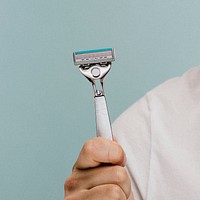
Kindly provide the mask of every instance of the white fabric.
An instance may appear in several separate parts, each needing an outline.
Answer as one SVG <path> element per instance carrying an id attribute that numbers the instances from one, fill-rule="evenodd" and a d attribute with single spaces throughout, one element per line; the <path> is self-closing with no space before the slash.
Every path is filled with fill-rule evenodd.
<path id="1" fill-rule="evenodd" d="M 121 144 L 125 151 L 127 156 L 127 168 L 131 178 L 132 184 L 132 190 L 134 194 L 135 200 L 200 200 L 200 66 L 194 68 L 187 72 L 182 76 L 171 79 L 157 87 L 148 93 L 141 99 L 133 105 L 118 118 L 113 125 L 113 130 L 116 140 Z"/>

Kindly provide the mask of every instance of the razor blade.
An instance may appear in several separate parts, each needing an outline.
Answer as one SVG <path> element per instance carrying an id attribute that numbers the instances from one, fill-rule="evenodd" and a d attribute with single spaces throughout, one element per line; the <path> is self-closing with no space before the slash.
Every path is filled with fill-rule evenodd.
<path id="1" fill-rule="evenodd" d="M 78 51 L 73 53 L 74 64 L 77 65 L 85 65 L 99 63 L 105 63 L 114 61 L 115 59 L 114 49 L 112 48 L 102 48 L 104 49 L 88 50 L 82 51 Z"/>
<path id="2" fill-rule="evenodd" d="M 73 53 L 73 57 L 74 63 L 75 65 L 79 65 L 79 69 L 82 74 L 92 83 L 94 94 L 95 109 L 96 117 L 96 132 L 97 136 L 105 137 L 106 138 L 113 139 L 112 131 L 106 102 L 104 93 L 104 89 L 103 84 L 104 78 L 109 71 L 110 71 L 112 62 L 115 60 L 115 55 L 114 48 L 104 48 L 102 49 L 90 50 L 78 51 Z M 101 83 L 97 85 L 97 82 Z M 97 88 L 97 86 L 99 87 L 101 88 Z"/>

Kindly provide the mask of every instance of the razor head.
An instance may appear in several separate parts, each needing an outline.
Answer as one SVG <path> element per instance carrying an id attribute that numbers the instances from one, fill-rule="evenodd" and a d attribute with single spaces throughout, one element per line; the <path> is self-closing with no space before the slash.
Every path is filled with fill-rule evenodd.
<path id="1" fill-rule="evenodd" d="M 74 64 L 77 65 L 88 65 L 100 63 L 110 63 L 115 60 L 115 55 L 114 48 L 101 48 L 103 49 L 87 50 L 74 52 L 73 55 Z"/>

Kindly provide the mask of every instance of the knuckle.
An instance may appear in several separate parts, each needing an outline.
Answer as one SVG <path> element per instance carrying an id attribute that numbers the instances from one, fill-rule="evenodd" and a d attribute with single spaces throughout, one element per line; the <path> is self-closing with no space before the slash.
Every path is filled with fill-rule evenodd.
<path id="1" fill-rule="evenodd" d="M 67 196 L 63 199 L 66 200 L 74 200 L 74 198 L 70 196 Z"/>
<path id="2" fill-rule="evenodd" d="M 67 193 L 74 190 L 76 188 L 78 180 L 75 178 L 76 177 L 72 175 L 68 177 L 64 184 L 64 189 L 66 193 Z"/>
<path id="3" fill-rule="evenodd" d="M 113 178 L 114 176 L 116 180 L 115 180 L 117 184 L 122 184 L 126 182 L 128 178 L 127 173 L 125 168 L 120 166 L 116 166 L 114 170 L 113 171 L 114 175 Z"/>
<path id="4" fill-rule="evenodd" d="M 90 141 L 86 141 L 83 146 L 83 149 L 82 149 L 84 153 L 88 154 L 92 154 L 90 153 L 94 151 L 94 145 L 95 141 L 93 140 L 88 140 Z"/>
<path id="5" fill-rule="evenodd" d="M 64 197 L 64 200 L 76 200 L 81 199 L 75 195 L 68 195 Z"/>
<path id="6" fill-rule="evenodd" d="M 113 197 L 110 199 L 117 200 L 121 200 L 125 199 L 125 195 L 121 188 L 117 185 L 111 185 L 109 188 L 110 197 Z"/>

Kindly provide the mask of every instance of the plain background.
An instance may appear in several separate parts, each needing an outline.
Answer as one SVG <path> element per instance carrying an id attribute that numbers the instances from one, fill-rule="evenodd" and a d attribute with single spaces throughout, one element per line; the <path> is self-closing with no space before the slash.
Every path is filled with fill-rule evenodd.
<path id="1" fill-rule="evenodd" d="M 79 73 L 78 68 L 73 65 L 72 58 L 72 51 L 110 47 L 115 47 L 117 58 L 105 81 L 105 91 L 112 121 L 122 112 L 146 93 L 160 83 L 174 76 L 179 76 L 190 68 L 200 63 L 200 0 L 194 0 L 117 0 L 18 0 L 0 0 L 0 199 L 5 200 L 19 199 L 40 200 L 49 199 L 47 200 L 63 199 L 63 187 L 64 179 L 68 176 L 82 146 L 83 142 L 95 136 L 95 127 L 93 97 L 92 88 L 89 82 Z"/>

